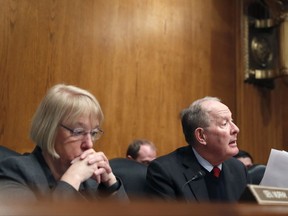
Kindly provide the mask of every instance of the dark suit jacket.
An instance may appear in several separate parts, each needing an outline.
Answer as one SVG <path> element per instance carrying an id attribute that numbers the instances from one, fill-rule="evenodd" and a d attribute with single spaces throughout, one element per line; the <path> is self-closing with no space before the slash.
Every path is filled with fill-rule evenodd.
<path id="1" fill-rule="evenodd" d="M 19 155 L 21 154 L 17 152 L 12 150 L 13 149 L 6 148 L 8 147 L 2 146 L 0 144 L 0 160 L 2 160 L 6 158 L 7 157 L 12 156 Z"/>
<path id="2" fill-rule="evenodd" d="M 248 168 L 248 177 L 250 177 L 250 183 L 253 184 L 259 185 L 261 183 L 262 179 L 264 176 L 265 171 L 266 169 L 266 165 L 262 164 L 254 164 L 254 165 Z"/>
<path id="3" fill-rule="evenodd" d="M 147 181 L 150 192 L 156 197 L 167 200 L 179 200 L 183 199 L 187 201 L 210 201 L 204 177 L 199 177 L 199 171 L 204 169 L 198 162 L 190 145 L 185 147 L 182 147 L 167 155 L 159 157 L 153 161 L 148 167 L 147 174 Z M 229 201 L 238 201 L 241 195 L 244 191 L 247 183 L 247 172 L 243 164 L 235 158 L 231 158 L 223 163 L 221 175 L 224 175 L 225 185 Z M 191 181 L 187 183 L 190 179 L 196 179 Z"/>
<path id="4" fill-rule="evenodd" d="M 146 178 L 147 166 L 138 162 L 137 161 L 124 158 L 114 158 L 109 161 L 111 167 L 115 176 L 119 177 L 122 181 L 126 192 L 130 199 L 131 201 L 132 199 L 145 198 L 147 195 L 147 189 Z"/>
<path id="5" fill-rule="evenodd" d="M 40 148 L 36 147 L 32 153 L 18 156 L 10 156 L 0 162 L 0 200 L 9 202 L 18 198 L 25 201 L 52 200 L 87 200 L 100 199 L 109 195 L 105 186 L 101 184 L 100 185 L 94 180 L 90 179 L 81 184 L 79 191 L 75 190 L 72 186 L 62 181 L 56 181 L 52 175 L 44 159 Z M 128 199 L 121 181 L 120 182 L 120 187 L 117 193 L 113 193 L 116 199 L 118 198 L 126 200 Z"/>

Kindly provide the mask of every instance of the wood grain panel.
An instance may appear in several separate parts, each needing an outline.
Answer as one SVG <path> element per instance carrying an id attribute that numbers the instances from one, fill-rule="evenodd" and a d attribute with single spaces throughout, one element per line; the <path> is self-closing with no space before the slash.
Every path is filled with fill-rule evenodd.
<path id="1" fill-rule="evenodd" d="M 195 99 L 206 95 L 219 96 L 231 109 L 243 132 L 240 139 L 241 146 L 246 147 L 255 130 L 260 134 L 263 121 L 257 117 L 257 109 L 254 110 L 256 117 L 252 128 L 245 119 L 250 118 L 249 109 L 243 105 L 253 88 L 240 83 L 236 47 L 238 41 L 236 36 L 239 26 L 235 14 L 239 4 L 238 0 L 126 0 L 20 0 L 1 0 L 0 5 L 0 66 L 1 72 L 0 91 L 0 143 L 21 152 L 30 151 L 34 146 L 28 138 L 30 120 L 38 104 L 48 88 L 57 83 L 63 82 L 80 86 L 89 90 L 98 98 L 103 109 L 105 117 L 104 125 L 105 135 L 96 145 L 95 149 L 104 151 L 108 157 L 124 156 L 128 143 L 135 138 L 146 138 L 152 140 L 157 146 L 159 155 L 165 154 L 185 144 L 178 114 Z M 271 114 L 266 131 L 273 129 L 278 118 Z M 273 93 L 270 111 L 276 112 L 274 103 L 275 99 Z M 263 143 L 266 154 L 270 146 L 264 137 Z M 259 95 L 255 90 L 256 106 L 260 106 Z M 280 135 L 279 131 L 274 130 L 271 140 Z M 258 143 L 258 137 L 253 141 Z"/>
<path id="2" fill-rule="evenodd" d="M 245 70 L 243 53 L 246 49 L 243 38 L 245 38 L 244 27 L 245 18 L 242 12 L 246 4 L 248 4 L 249 0 L 241 2 L 239 2 L 239 8 L 241 11 L 239 16 L 239 34 L 237 34 L 238 40 L 238 56 L 237 58 L 239 61 L 237 73 L 237 114 L 238 126 L 240 127 L 239 142 L 239 147 L 250 152 L 254 158 L 254 162 L 266 164 L 268 160 L 271 149 L 274 148 L 280 150 L 287 150 L 287 133 L 285 133 L 285 126 L 287 126 L 287 103 L 284 96 L 287 94 L 287 86 L 284 84 L 282 79 L 275 79 L 275 89 L 268 89 L 251 84 L 244 83 L 244 72 Z"/>

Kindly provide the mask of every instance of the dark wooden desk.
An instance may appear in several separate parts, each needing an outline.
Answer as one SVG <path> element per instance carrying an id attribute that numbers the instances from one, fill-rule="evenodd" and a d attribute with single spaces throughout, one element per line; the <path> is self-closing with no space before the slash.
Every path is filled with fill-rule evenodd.
<path id="1" fill-rule="evenodd" d="M 42 203 L 35 205 L 25 205 L 20 203 L 8 204 L 0 204 L 0 215 L 35 215 L 39 216 L 44 215 L 86 215 L 109 216 L 115 215 L 120 216 L 171 216 L 186 216 L 191 215 L 212 216 L 257 216 L 288 215 L 288 206 L 273 206 L 243 203 L 239 204 L 225 204 L 223 203 L 219 204 L 203 203 L 199 204 L 195 203 L 191 204 L 186 203 L 172 202 L 167 203 L 162 202 L 148 201 L 128 203 L 111 202 L 79 203 L 64 203 L 60 204 Z"/>

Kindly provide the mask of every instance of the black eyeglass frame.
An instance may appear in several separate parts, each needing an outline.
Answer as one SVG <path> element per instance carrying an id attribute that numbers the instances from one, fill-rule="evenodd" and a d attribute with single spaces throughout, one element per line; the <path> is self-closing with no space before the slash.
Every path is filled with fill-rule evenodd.
<path id="1" fill-rule="evenodd" d="M 90 134 L 93 141 L 95 141 L 99 139 L 100 139 L 100 138 L 104 133 L 104 131 L 99 128 L 95 128 L 95 129 L 89 131 L 85 131 L 85 129 L 83 128 L 76 128 L 72 129 L 62 124 L 59 124 L 61 127 L 67 130 L 71 133 L 71 135 L 75 137 L 84 136 L 88 134 L 88 133 Z"/>

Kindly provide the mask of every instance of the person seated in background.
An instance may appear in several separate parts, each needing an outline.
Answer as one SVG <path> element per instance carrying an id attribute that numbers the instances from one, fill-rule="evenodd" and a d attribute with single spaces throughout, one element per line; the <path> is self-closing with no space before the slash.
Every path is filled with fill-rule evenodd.
<path id="1" fill-rule="evenodd" d="M 188 146 L 181 147 L 170 153 L 159 157 L 152 161 L 148 167 L 146 179 L 149 189 L 151 195 L 165 200 L 178 200 L 207 202 L 211 201 L 234 202 L 238 202 L 246 187 L 248 181 L 246 169 L 241 162 L 232 157 L 237 154 L 239 150 L 237 146 L 237 136 L 239 129 L 233 121 L 231 110 L 216 97 L 205 97 L 197 100 L 181 112 L 181 117 L 182 127 Z"/>
<path id="2" fill-rule="evenodd" d="M 124 186 L 126 192 L 131 202 L 136 200 L 142 199 L 148 197 L 147 188 L 146 177 L 147 169 L 147 165 L 137 162 L 137 161 L 126 158 L 121 157 L 117 157 L 109 160 L 109 163 L 115 175 L 120 178 Z"/>
<path id="3" fill-rule="evenodd" d="M 126 158 L 137 161 L 138 162 L 147 165 L 153 160 L 157 157 L 157 151 L 155 145 L 151 141 L 144 139 L 139 139 L 135 140 L 128 146 L 126 154 Z"/>
<path id="4" fill-rule="evenodd" d="M 1 201 L 11 201 L 15 202 L 15 199 L 21 199 L 21 201 L 36 201 L 49 200 L 53 201 L 80 200 L 92 200 L 111 197 L 121 200 L 128 198 L 121 181 L 115 177 L 110 166 L 106 155 L 102 152 L 96 152 L 93 148 L 94 143 L 100 138 L 103 132 L 100 127 L 104 117 L 100 106 L 97 100 L 92 94 L 85 90 L 71 85 L 58 84 L 54 86 L 49 90 L 36 111 L 33 118 L 30 132 L 30 136 L 36 146 L 32 153 L 19 156 L 11 156 L 1 161 L 0 170 L 0 191 Z"/>
<path id="5" fill-rule="evenodd" d="M 261 182 L 264 175 L 266 169 L 266 165 L 262 164 L 258 164 L 254 163 L 254 160 L 252 156 L 248 152 L 243 150 L 239 150 L 239 153 L 234 156 L 236 158 L 244 164 L 247 169 L 248 174 L 249 178 L 249 183 L 259 185 Z"/>
<path id="6" fill-rule="evenodd" d="M 237 153 L 234 157 L 238 159 L 240 161 L 248 168 L 252 167 L 253 165 L 253 159 L 251 155 L 247 152 L 243 150 L 239 150 L 238 155 Z"/>

